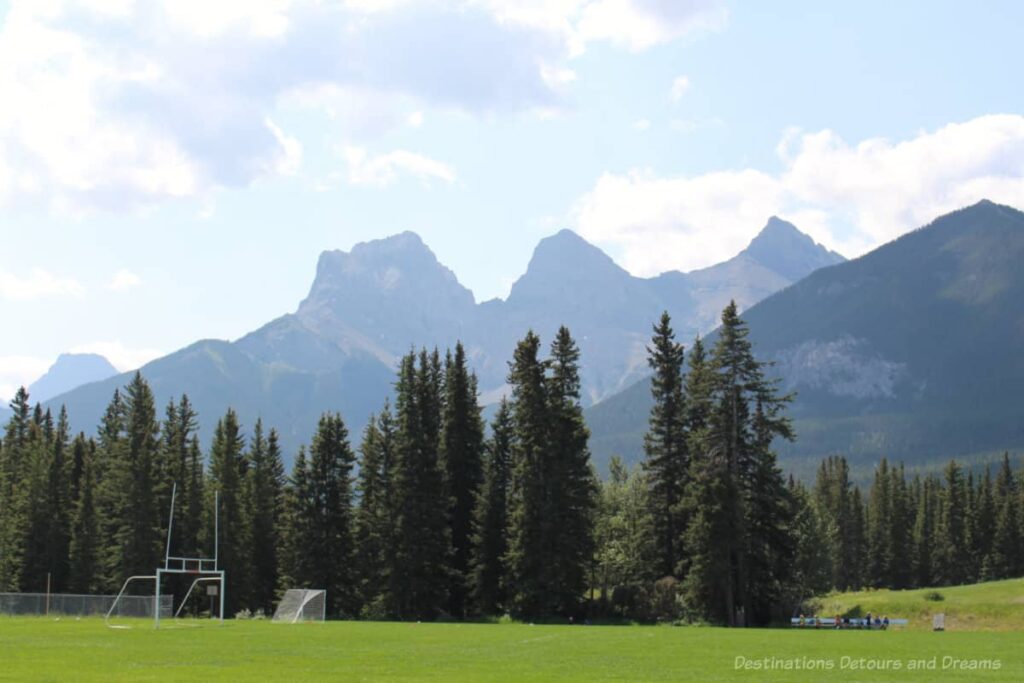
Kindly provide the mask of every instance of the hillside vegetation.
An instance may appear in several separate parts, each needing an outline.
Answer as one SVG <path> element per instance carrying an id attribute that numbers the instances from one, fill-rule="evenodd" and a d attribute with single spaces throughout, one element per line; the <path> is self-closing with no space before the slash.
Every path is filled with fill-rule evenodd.
<path id="1" fill-rule="evenodd" d="M 910 620 L 909 628 L 915 630 L 930 630 L 932 626 L 932 614 L 942 613 L 946 614 L 945 625 L 947 631 L 995 631 L 1024 630 L 1024 578 L 960 586 L 909 590 L 871 590 L 830 594 L 818 600 L 816 612 L 821 615 L 862 616 L 868 612 L 893 618 L 906 618 Z"/>

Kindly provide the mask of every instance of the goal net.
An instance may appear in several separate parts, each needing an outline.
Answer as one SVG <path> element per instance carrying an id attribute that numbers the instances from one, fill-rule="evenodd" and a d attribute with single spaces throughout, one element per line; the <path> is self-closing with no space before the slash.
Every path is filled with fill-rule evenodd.
<path id="1" fill-rule="evenodd" d="M 277 607 L 273 617 L 273 622 L 288 623 L 295 623 L 307 621 L 321 621 L 325 620 L 326 602 L 326 591 L 319 589 L 289 589 L 284 594 Z"/>

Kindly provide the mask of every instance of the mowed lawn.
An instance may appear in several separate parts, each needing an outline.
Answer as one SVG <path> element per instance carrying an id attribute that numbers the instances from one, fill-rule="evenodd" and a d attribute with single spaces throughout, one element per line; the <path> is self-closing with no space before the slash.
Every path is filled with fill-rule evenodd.
<path id="1" fill-rule="evenodd" d="M 346 622 L 282 625 L 261 621 L 235 621 L 191 627 L 181 625 L 154 631 L 150 622 L 138 621 L 128 630 L 108 630 L 100 619 L 0 618 L 0 680 L 27 681 L 320 681 L 432 680 L 455 681 L 794 681 L 798 680 L 885 681 L 1024 681 L 1024 635 L 1018 632 L 820 631 L 621 626 L 532 626 L 524 624 L 433 624 Z M 806 665 L 807 658 L 833 662 L 832 668 L 810 672 L 780 667 Z M 767 656 L 770 669 L 737 669 L 737 658 L 764 665 Z M 998 670 L 963 670 L 964 660 L 978 666 L 999 666 Z M 936 666 L 935 670 L 908 670 L 913 661 Z"/>

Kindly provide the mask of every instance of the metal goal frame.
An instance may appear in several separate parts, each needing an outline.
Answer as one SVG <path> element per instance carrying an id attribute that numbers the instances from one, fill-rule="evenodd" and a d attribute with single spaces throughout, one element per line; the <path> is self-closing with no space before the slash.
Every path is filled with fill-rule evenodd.
<path id="1" fill-rule="evenodd" d="M 196 585 L 202 583 L 217 583 L 219 599 L 218 622 L 223 623 L 224 616 L 226 572 L 219 567 L 219 491 L 214 492 L 214 557 L 182 557 L 170 555 L 176 494 L 176 483 L 173 483 L 164 561 L 163 567 L 157 567 L 153 575 L 135 575 L 127 578 L 105 617 L 105 622 L 109 628 L 127 628 L 123 626 L 114 626 L 108 622 L 118 603 L 131 581 L 150 580 L 155 582 L 154 599 L 154 629 L 160 629 L 160 604 L 161 588 L 165 575 L 191 575 L 196 577 L 178 608 L 174 611 L 172 602 L 172 618 L 178 617 Z"/>

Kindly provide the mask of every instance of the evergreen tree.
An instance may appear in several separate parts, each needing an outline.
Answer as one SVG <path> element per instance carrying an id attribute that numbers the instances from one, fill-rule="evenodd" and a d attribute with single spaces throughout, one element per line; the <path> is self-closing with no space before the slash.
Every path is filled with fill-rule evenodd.
<path id="1" fill-rule="evenodd" d="M 172 552 L 178 555 L 196 557 L 202 528 L 201 510 L 202 502 L 202 490 L 192 491 L 193 487 L 201 488 L 201 476 L 197 478 L 193 469 L 193 442 L 197 434 L 198 424 L 197 416 L 187 396 L 183 395 L 178 403 L 170 401 L 166 407 L 161 436 L 159 482 L 155 489 L 157 493 L 157 507 L 161 524 L 161 536 L 166 537 L 172 493 L 176 491 L 172 540 Z"/>
<path id="2" fill-rule="evenodd" d="M 916 513 L 913 535 L 913 576 L 915 584 L 922 587 L 936 585 L 935 562 L 935 543 L 936 521 L 938 514 L 938 482 L 930 475 L 922 481 L 918 479 L 919 485 L 915 487 L 918 491 Z"/>
<path id="3" fill-rule="evenodd" d="M 688 489 L 692 486 L 698 470 L 703 469 L 705 464 L 696 461 L 707 455 L 706 448 L 708 436 L 708 428 L 712 407 L 712 398 L 715 376 L 708 360 L 703 342 L 699 336 L 694 339 L 688 358 L 688 369 L 686 374 L 684 391 L 686 411 L 685 415 L 686 447 L 689 458 L 686 477 L 686 485 L 680 505 L 682 512 L 679 517 L 686 522 L 677 541 L 677 546 L 680 550 L 680 559 L 673 571 L 675 576 L 685 577 L 689 569 L 688 527 L 697 511 L 694 506 L 698 500 Z"/>
<path id="4" fill-rule="evenodd" d="M 747 597 L 744 612 L 747 623 L 762 624 L 788 616 L 791 606 L 783 604 L 794 576 L 792 559 L 797 550 L 793 521 L 795 507 L 771 446 L 776 436 L 792 440 L 793 436 L 789 421 L 781 416 L 782 405 L 790 399 L 776 397 L 770 385 L 766 384 L 761 387 L 763 393 L 754 397 L 755 408 L 752 423 L 753 442 L 748 473 L 744 479 L 744 488 L 747 538 L 746 548 L 748 575 L 745 591 Z"/>
<path id="5" fill-rule="evenodd" d="M 506 588 L 512 611 L 523 618 L 534 618 L 549 613 L 553 602 L 549 588 L 554 584 L 550 541 L 552 528 L 561 521 L 551 517 L 547 505 L 549 478 L 547 471 L 550 446 L 549 440 L 547 388 L 544 367 L 539 358 L 540 339 L 531 331 L 516 346 L 508 378 L 512 391 L 512 410 L 513 437 L 511 486 L 509 493 L 509 546 L 505 561 L 507 569 Z"/>
<path id="6" fill-rule="evenodd" d="M 506 606 L 507 598 L 505 588 L 506 571 L 505 558 L 508 548 L 508 506 L 514 433 L 510 403 L 503 398 L 492 423 L 492 434 L 487 443 L 483 485 L 478 495 L 475 512 L 472 567 L 472 599 L 477 611 L 482 614 L 496 614 Z"/>
<path id="7" fill-rule="evenodd" d="M 181 513 L 181 529 L 177 536 L 177 543 L 184 556 L 195 557 L 202 555 L 203 541 L 203 524 L 206 495 L 205 486 L 204 456 L 200 444 L 198 434 L 193 433 L 188 445 L 188 454 L 187 481 Z"/>
<path id="8" fill-rule="evenodd" d="M 890 491 L 891 479 L 887 460 L 883 458 L 875 472 L 874 480 L 869 493 L 867 528 L 867 553 L 866 561 L 867 573 L 866 580 L 869 586 L 876 587 L 890 586 L 892 581 L 890 569 L 894 561 L 892 542 L 892 515 Z"/>
<path id="9" fill-rule="evenodd" d="M 850 499 L 850 538 L 849 542 L 853 554 L 855 564 L 851 573 L 854 584 L 858 589 L 864 585 L 866 580 L 865 559 L 867 551 L 866 514 L 864 506 L 864 497 L 859 487 L 854 486 Z"/>
<path id="10" fill-rule="evenodd" d="M 967 492 L 962 470 L 956 462 L 951 460 L 944 471 L 944 487 L 942 493 L 935 542 L 935 569 L 936 577 L 942 585 L 955 585 L 964 583 L 967 578 L 967 568 L 969 564 L 969 540 L 967 534 Z"/>
<path id="11" fill-rule="evenodd" d="M 790 397 L 777 395 L 775 383 L 764 378 L 764 364 L 754 359 L 747 326 L 740 318 L 733 302 L 722 313 L 722 323 L 711 361 L 711 407 L 707 427 L 700 436 L 693 459 L 706 461 L 697 465 L 692 486 L 709 490 L 692 492 L 690 507 L 704 516 L 687 538 L 692 575 L 684 583 L 690 596 L 701 600 L 702 615 L 733 625 L 770 619 L 788 579 L 789 563 L 782 560 L 785 553 L 791 552 L 794 544 L 790 527 L 792 506 L 770 445 L 775 437 L 793 439 L 791 425 L 782 412 Z M 715 607 L 706 602 L 711 598 L 721 601 Z"/>
<path id="12" fill-rule="evenodd" d="M 597 481 L 590 466 L 589 431 L 584 420 L 580 399 L 579 350 L 568 329 L 564 326 L 559 329 L 551 348 L 550 371 L 546 391 L 550 429 L 546 489 L 548 499 L 545 511 L 550 532 L 551 582 L 549 586 L 553 600 L 548 606 L 556 615 L 571 616 L 578 610 L 581 598 L 585 594 L 587 575 L 594 553 L 594 526 L 597 498 Z"/>
<path id="13" fill-rule="evenodd" d="M 444 475 L 438 456 L 440 417 L 440 363 L 422 351 L 417 369 L 415 355 L 411 353 L 402 360 L 396 390 L 397 428 L 396 440 L 397 450 L 395 481 L 396 520 L 395 549 L 389 573 L 389 592 L 392 597 L 396 616 L 401 619 L 431 619 L 440 614 L 448 605 L 450 542 L 448 519 L 449 500 L 445 494 Z"/>
<path id="14" fill-rule="evenodd" d="M 69 554 L 69 587 L 72 592 L 90 594 L 99 590 L 102 582 L 101 570 L 99 565 L 101 544 L 95 499 L 95 482 L 93 461 L 95 448 L 78 448 L 80 440 L 76 440 L 76 458 L 81 453 L 79 484 L 73 513 Z"/>
<path id="15" fill-rule="evenodd" d="M 641 592 L 635 589 L 648 586 L 651 572 L 650 567 L 657 562 L 653 541 L 649 486 L 641 469 L 627 470 L 618 456 L 612 456 L 609 468 L 609 478 L 601 484 L 595 529 L 596 547 L 595 566 L 590 585 L 599 589 L 604 602 L 618 590 L 625 587 L 627 596 Z M 618 616 L 645 618 L 643 606 L 633 605 L 637 613 L 627 613 L 624 608 Z M 615 606 L 627 608 L 627 604 Z"/>
<path id="16" fill-rule="evenodd" d="M 250 559 L 252 579 L 250 601 L 251 605 L 267 614 L 272 611 L 278 583 L 278 557 L 280 542 L 279 534 L 284 503 L 283 492 L 285 481 L 284 469 L 276 430 L 271 429 L 268 436 L 264 439 L 262 420 L 257 418 L 248 454 L 249 467 L 246 484 L 246 513 L 250 521 Z"/>
<path id="17" fill-rule="evenodd" d="M 815 506 L 826 527 L 829 557 L 834 558 L 832 565 L 832 585 L 839 590 L 859 589 L 859 568 L 864 560 L 855 541 L 856 523 L 852 510 L 854 493 L 852 489 L 847 461 L 842 456 L 832 456 L 822 461 L 818 471 L 812 497 Z"/>
<path id="18" fill-rule="evenodd" d="M 649 421 L 649 428 L 644 438 L 646 480 L 650 488 L 649 494 L 654 542 L 657 552 L 656 573 L 660 576 L 672 576 L 682 559 L 682 534 L 686 524 L 682 502 L 687 482 L 689 462 L 686 426 L 687 416 L 683 390 L 683 376 L 684 350 L 682 345 L 676 342 L 669 315 L 664 311 L 658 324 L 654 326 L 654 335 L 648 348 L 648 365 L 652 369 L 651 390 L 653 401 Z"/>
<path id="19" fill-rule="evenodd" d="M 365 429 L 360 450 L 361 455 L 358 486 L 359 504 L 355 514 L 355 533 L 356 537 L 359 595 L 364 614 L 379 618 L 392 612 L 387 593 L 389 582 L 388 572 L 393 563 L 390 559 L 393 551 L 394 526 L 393 473 L 395 461 L 395 429 L 390 406 L 387 401 L 379 417 L 371 417 Z"/>
<path id="20" fill-rule="evenodd" d="M 29 430 L 31 422 L 28 392 L 21 386 L 10 403 L 12 415 L 6 426 L 0 458 L 0 591 L 17 591 L 20 585 L 24 556 L 23 544 L 25 524 L 25 508 L 26 502 L 24 486 L 29 459 Z"/>
<path id="21" fill-rule="evenodd" d="M 49 554 L 49 530 L 52 507 L 49 497 L 48 485 L 52 459 L 51 438 L 45 424 L 48 414 L 44 417 L 37 405 L 30 427 L 25 450 L 29 462 L 22 481 L 24 499 L 22 537 L 20 543 L 22 550 L 22 562 L 20 588 L 22 592 L 42 592 L 46 590 L 47 576 L 52 570 Z"/>
<path id="22" fill-rule="evenodd" d="M 994 486 L 994 504 L 996 508 L 996 519 L 991 549 L 985 561 L 987 578 L 996 579 L 1015 577 L 1024 573 L 1024 565 L 1022 542 L 1021 502 L 1018 489 L 1019 484 L 1010 466 L 1008 454 L 1005 454 Z"/>
<path id="23" fill-rule="evenodd" d="M 313 503 L 313 495 L 305 447 L 300 446 L 293 464 L 293 468 L 285 489 L 284 497 L 285 503 L 282 527 L 282 545 L 283 551 L 279 559 L 279 578 L 281 590 L 301 586 L 312 588 L 317 587 L 304 583 L 312 572 L 309 564 L 308 539 L 313 533 L 312 522 L 314 518 Z"/>
<path id="24" fill-rule="evenodd" d="M 810 492 L 799 482 L 791 480 L 788 485 L 793 509 L 792 513 L 795 550 L 792 560 L 793 568 L 793 578 L 788 603 L 795 605 L 803 604 L 809 598 L 828 592 L 832 586 L 833 570 L 832 565 L 833 559 L 829 553 L 828 527 L 826 522 L 813 502 Z"/>
<path id="25" fill-rule="evenodd" d="M 903 463 L 899 467 L 890 469 L 890 503 L 891 507 L 890 544 L 892 559 L 889 569 L 891 588 L 904 589 L 911 586 L 911 570 L 912 544 L 911 531 L 913 524 L 913 514 L 908 495 Z"/>
<path id="26" fill-rule="evenodd" d="M 250 537 L 251 529 L 245 504 L 244 485 L 247 476 L 248 464 L 244 449 L 244 441 L 236 413 L 230 408 L 217 423 L 211 447 L 206 506 L 206 545 L 211 556 L 216 546 L 220 568 L 225 572 L 226 585 L 224 600 L 225 616 L 229 617 L 248 605 L 251 593 Z"/>
<path id="27" fill-rule="evenodd" d="M 156 419 L 153 393 L 140 373 L 136 373 L 122 394 L 116 391 L 100 425 L 100 452 L 97 464 L 97 474 L 101 481 L 99 505 L 104 526 L 103 536 L 106 540 L 104 557 L 105 585 L 113 590 L 128 576 L 153 572 L 163 554 L 163 544 L 159 534 L 162 525 L 157 507 L 158 455 L 159 424 Z"/>
<path id="28" fill-rule="evenodd" d="M 984 561 L 991 555 L 993 539 L 997 522 L 997 518 L 990 467 L 986 467 L 985 473 L 979 484 L 973 516 L 970 521 L 971 527 L 971 556 L 977 570 L 976 580 L 989 580 L 989 569 Z"/>
<path id="29" fill-rule="evenodd" d="M 449 614 L 460 617 L 465 615 L 470 580 L 473 524 L 473 513 L 483 478 L 482 457 L 484 434 L 483 424 L 477 399 L 476 380 L 467 368 L 464 347 L 458 342 L 453 358 L 450 354 L 446 360 L 440 455 L 445 471 L 445 482 L 450 501 L 448 515 L 452 548 L 451 581 L 449 588 Z"/>
<path id="30" fill-rule="evenodd" d="M 340 415 L 327 413 L 321 417 L 309 451 L 308 478 L 305 493 L 307 497 L 297 508 L 306 518 L 300 524 L 307 535 L 301 544 L 307 557 L 302 564 L 303 573 L 293 578 L 306 587 L 323 587 L 327 592 L 328 614 L 353 617 L 358 613 L 358 600 L 354 567 L 356 559 L 352 525 L 352 473 L 355 457 L 349 445 L 347 429 Z"/>
<path id="31" fill-rule="evenodd" d="M 116 541 L 126 505 L 124 500 L 123 477 L 119 472 L 123 470 L 124 452 L 126 447 L 124 405 L 120 389 L 115 389 L 111 400 L 108 404 L 97 430 L 98 445 L 94 462 L 94 475 L 96 482 L 96 504 L 102 542 L 100 548 L 101 587 L 104 591 L 117 591 L 124 579 L 120 549 Z"/>

